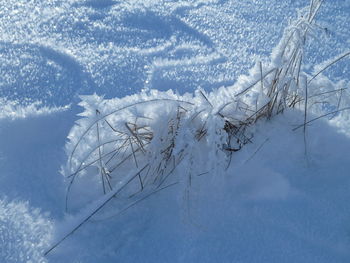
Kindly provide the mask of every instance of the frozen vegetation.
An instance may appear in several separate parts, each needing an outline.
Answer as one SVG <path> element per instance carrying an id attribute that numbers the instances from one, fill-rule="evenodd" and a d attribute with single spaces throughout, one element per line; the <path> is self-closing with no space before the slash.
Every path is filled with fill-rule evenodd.
<path id="1" fill-rule="evenodd" d="M 312 262 L 349 262 L 350 258 L 350 161 L 350 77 L 349 28 L 350 6 L 349 1 L 270 1 L 266 4 L 255 1 L 119 1 L 4 1 L 0 1 L 0 262 Z"/>

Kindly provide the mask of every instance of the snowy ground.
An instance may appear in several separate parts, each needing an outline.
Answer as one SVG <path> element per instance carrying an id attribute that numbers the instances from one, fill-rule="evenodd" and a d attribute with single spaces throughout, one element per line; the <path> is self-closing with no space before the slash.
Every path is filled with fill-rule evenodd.
<path id="1" fill-rule="evenodd" d="M 233 83 L 239 75 L 250 69 L 254 62 L 254 56 L 267 56 L 279 40 L 289 18 L 295 17 L 297 9 L 307 5 L 309 1 L 282 1 L 274 0 L 264 4 L 257 1 L 178 1 L 130 0 L 126 1 L 98 0 L 43 1 L 2 0 L 0 12 L 0 97 L 6 97 L 11 100 L 19 99 L 23 103 L 28 99 L 34 101 L 42 101 L 46 104 L 60 106 L 71 103 L 78 94 L 89 94 L 95 92 L 111 97 L 118 97 L 137 92 L 146 87 L 150 87 L 162 90 L 174 89 L 180 92 L 191 91 L 200 86 L 208 90 Z M 310 62 L 321 62 L 344 51 L 349 45 L 349 34 L 348 19 L 350 4 L 347 0 L 326 1 L 317 21 L 325 30 L 326 41 L 320 40 L 315 42 L 310 52 L 317 53 Z M 343 62 L 333 69 L 333 74 L 338 77 L 349 71 L 348 63 Z"/>
<path id="2" fill-rule="evenodd" d="M 150 88 L 164 91 L 170 89 L 182 94 L 201 87 L 208 91 L 219 87 L 232 85 L 242 73 L 246 73 L 252 67 L 255 58 L 266 59 L 280 38 L 289 18 L 296 16 L 296 9 L 307 5 L 309 1 L 270 1 L 266 4 L 255 1 L 169 1 L 139 0 L 117 1 L 108 0 L 78 1 L 0 0 L 0 241 L 0 262 L 251 262 L 348 262 L 350 258 L 350 209 L 348 202 L 350 196 L 349 159 L 350 139 L 326 121 L 315 122 L 308 130 L 306 160 L 302 131 L 291 132 L 292 128 L 304 121 L 298 112 L 289 112 L 268 123 L 261 123 L 256 127 L 254 143 L 248 145 L 234 157 L 229 170 L 218 178 L 214 172 L 200 176 L 195 180 L 189 198 L 184 201 L 181 186 L 177 185 L 154 195 L 121 215 L 106 219 L 111 213 L 108 209 L 95 217 L 65 241 L 46 258 L 42 254 L 44 249 L 67 229 L 70 216 L 65 214 L 65 183 L 59 171 L 66 161 L 64 150 L 66 138 L 81 108 L 77 107 L 78 95 L 95 93 L 108 97 L 122 97 Z M 324 28 L 324 34 L 310 46 L 307 60 L 309 64 L 319 63 L 347 50 L 350 43 L 348 22 L 350 14 L 350 2 L 346 0 L 326 1 L 318 17 L 319 24 Z M 336 80 L 349 79 L 350 65 L 348 58 L 328 70 L 327 75 Z"/>

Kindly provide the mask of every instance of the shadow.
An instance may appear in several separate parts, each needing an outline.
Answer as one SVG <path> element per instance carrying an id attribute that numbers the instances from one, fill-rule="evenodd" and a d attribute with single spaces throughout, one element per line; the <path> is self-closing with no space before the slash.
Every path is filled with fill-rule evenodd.
<path id="1" fill-rule="evenodd" d="M 74 57 L 47 46 L 36 44 L 27 43 L 21 44 L 15 44 L 7 42 L 0 42 L 0 55 L 5 58 L 7 63 L 0 65 L 0 71 L 3 79 L 0 83 L 0 96 L 5 97 L 10 100 L 26 101 L 30 102 L 37 101 L 42 101 L 45 105 L 52 106 L 61 106 L 71 103 L 77 98 L 77 94 L 88 90 L 92 91 L 96 89 L 96 86 L 90 75 L 86 72 L 84 68 Z"/>
<path id="2" fill-rule="evenodd" d="M 97 9 L 103 9 L 112 7 L 112 6 L 120 3 L 120 1 L 106 0 L 91 0 L 86 2 L 82 5 L 90 7 Z"/>

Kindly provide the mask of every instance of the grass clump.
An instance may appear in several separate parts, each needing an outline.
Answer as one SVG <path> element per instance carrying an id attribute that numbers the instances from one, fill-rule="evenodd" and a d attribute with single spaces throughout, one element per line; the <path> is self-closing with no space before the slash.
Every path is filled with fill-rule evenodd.
<path id="1" fill-rule="evenodd" d="M 92 192 L 106 194 L 122 181 L 125 174 L 134 173 L 142 167 L 148 166 L 130 185 L 127 196 L 134 195 L 147 189 L 156 189 L 177 180 L 170 176 L 183 160 L 193 155 L 194 149 L 207 151 L 208 155 L 213 154 L 211 159 L 219 162 L 221 167 L 228 167 L 233 154 L 241 149 L 246 144 L 252 142 L 254 135 L 251 128 L 260 119 L 270 119 L 290 108 L 298 108 L 304 112 L 304 123 L 294 129 L 303 128 L 305 132 L 308 123 L 322 117 L 336 114 L 348 109 L 348 107 L 340 108 L 340 104 L 348 101 L 346 88 L 336 89 L 330 80 L 325 81 L 321 73 L 336 62 L 348 56 L 350 52 L 344 54 L 332 61 L 312 76 L 303 71 L 304 48 L 310 35 L 313 36 L 320 27 L 315 23 L 315 17 L 322 4 L 321 0 L 312 0 L 309 7 L 304 10 L 295 21 L 287 27 L 280 42 L 272 52 L 270 62 L 265 64 L 258 62 L 247 77 L 241 78 L 233 87 L 227 87 L 208 93 L 200 89 L 193 94 L 177 95 L 171 91 L 163 92 L 152 90 L 121 99 L 106 100 L 96 95 L 82 97 L 81 105 L 86 110 L 80 115 L 84 116 L 71 131 L 66 149 L 69 157 L 64 173 L 69 180 L 66 203 L 69 208 L 69 196 L 74 184 L 80 183 L 92 186 Z M 314 107 L 326 102 L 331 110 L 313 119 L 308 120 L 308 112 Z M 320 76 L 323 81 L 317 81 Z"/>
<path id="2" fill-rule="evenodd" d="M 234 86 L 221 88 L 208 94 L 199 88 L 194 94 L 178 95 L 171 91 L 163 92 L 152 90 L 120 99 L 105 100 L 97 95 L 83 96 L 80 104 L 85 110 L 69 135 L 70 140 L 66 147 L 68 160 L 63 172 L 68 181 L 66 209 L 75 208 L 99 198 L 104 195 L 105 199 L 85 218 L 84 223 L 113 198 L 127 198 L 139 196 L 139 198 L 129 203 L 123 211 L 153 194 L 181 182 L 186 184 L 186 189 L 190 188 L 194 173 L 204 174 L 215 167 L 224 170 L 230 166 L 232 155 L 254 140 L 253 125 L 260 120 L 268 120 L 290 108 L 296 108 L 304 112 L 304 122 L 294 129 L 303 128 L 305 134 L 308 123 L 323 117 L 339 114 L 349 109 L 349 98 L 346 87 L 339 88 L 321 73 L 338 61 L 347 57 L 350 53 L 345 53 L 326 65 L 314 75 L 307 74 L 303 69 L 304 49 L 308 40 L 319 28 L 314 19 L 322 4 L 322 0 L 312 0 L 309 7 L 302 11 L 297 19 L 287 27 L 280 42 L 274 50 L 268 63 L 258 62 L 248 76 L 240 78 Z M 314 119 L 309 119 L 309 112 L 324 112 Z M 179 164 L 184 171 L 174 174 Z M 83 224 L 80 224 L 67 235 L 72 233 Z"/>

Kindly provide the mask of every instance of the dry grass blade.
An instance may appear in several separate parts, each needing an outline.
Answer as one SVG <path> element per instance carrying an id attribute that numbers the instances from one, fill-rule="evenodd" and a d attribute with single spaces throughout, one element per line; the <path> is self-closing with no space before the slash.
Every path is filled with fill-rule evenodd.
<path id="1" fill-rule="evenodd" d="M 344 107 L 346 108 L 339 109 L 322 115 L 308 121 L 307 122 L 297 126 L 298 127 L 293 128 L 293 132 L 294 131 L 302 127 L 304 127 L 304 125 L 306 125 L 317 120 L 327 116 L 336 114 L 343 111 L 350 110 L 350 107 Z"/>
<path id="2" fill-rule="evenodd" d="M 137 126 L 138 125 L 134 124 L 135 130 L 134 132 L 129 126 L 128 123 L 125 123 L 125 125 L 128 130 L 134 138 L 135 138 L 143 152 L 145 152 L 144 145 L 142 141 L 140 139 L 136 132 L 137 130 Z"/>
<path id="3" fill-rule="evenodd" d="M 254 157 L 260 150 L 265 144 L 265 143 L 269 141 L 269 138 L 265 139 L 264 141 L 254 152 L 244 163 L 247 163 L 254 158 Z"/>
<path id="4" fill-rule="evenodd" d="M 134 175 L 129 178 L 124 184 L 119 185 L 119 187 L 117 188 L 108 195 L 110 196 L 95 208 L 80 222 L 67 234 L 47 250 L 44 254 L 45 256 L 51 252 L 54 249 L 67 238 L 71 235 L 77 230 L 84 224 L 99 211 L 110 201 L 118 194 L 133 180 L 145 169 L 148 167 L 148 163 Z"/>
<path id="5" fill-rule="evenodd" d="M 120 215 L 121 214 L 125 212 L 131 208 L 135 206 L 139 203 L 146 200 L 146 199 L 159 192 L 163 190 L 167 189 L 171 187 L 179 184 L 179 182 L 176 182 L 172 183 L 163 187 L 158 188 L 133 202 L 121 210 L 119 211 L 115 214 L 102 219 L 103 220 L 94 220 L 97 221 L 102 221 L 110 219 Z"/>
<path id="6" fill-rule="evenodd" d="M 84 158 L 84 159 L 80 161 L 80 162 L 77 169 L 74 172 L 67 176 L 67 178 L 69 178 L 75 175 L 81 171 L 85 169 L 95 163 L 99 161 L 99 159 L 94 160 L 90 162 L 87 164 L 85 164 L 86 161 L 98 148 L 99 147 L 109 144 L 114 143 L 120 141 L 124 141 L 124 139 L 116 139 L 112 140 L 102 143 L 99 145 L 91 149 Z M 101 157 L 109 156 L 108 155 L 113 153 L 116 151 L 112 151 L 108 153 L 107 153 Z"/>
<path id="7" fill-rule="evenodd" d="M 306 41 L 306 37 L 312 34 L 316 27 L 313 21 L 322 3 L 320 0 L 312 0 L 308 11 L 304 12 L 285 32 L 277 51 L 273 53 L 270 63 L 258 63 L 250 76 L 248 87 L 244 81 L 241 90 L 236 94 L 230 89 L 208 95 L 199 88 L 192 97 L 185 95 L 181 98 L 193 99 L 194 103 L 183 100 L 169 99 L 154 99 L 155 94 L 132 98 L 135 102 L 121 107 L 119 103 L 131 100 L 130 96 L 124 101 L 106 101 L 108 108 L 115 107 L 109 112 L 103 115 L 96 109 L 96 116 L 92 116 L 79 131 L 80 136 L 67 147 L 70 151 L 67 164 L 70 180 L 66 196 L 66 208 L 68 204 L 68 198 L 72 185 L 85 176 L 96 176 L 90 166 L 98 167 L 101 178 L 97 177 L 98 191 L 101 183 L 105 195 L 102 203 L 88 215 L 69 233 L 45 253 L 47 254 L 86 222 L 123 189 L 127 188 L 117 197 L 125 198 L 131 202 L 117 214 L 119 214 L 152 195 L 178 183 L 170 183 L 182 179 L 174 172 L 180 163 L 186 162 L 185 194 L 189 197 L 189 191 L 198 161 L 198 152 L 207 150 L 217 158 L 222 170 L 229 168 L 234 153 L 242 149 L 246 144 L 251 143 L 255 132 L 252 126 L 260 120 L 268 120 L 290 108 L 299 106 L 304 115 L 303 123 L 292 130 L 303 127 L 305 146 L 307 125 L 315 120 L 350 109 L 349 107 L 339 109 L 344 102 L 343 95 L 344 88 L 330 91 L 322 87 L 320 92 L 315 94 L 315 85 L 309 85 L 318 75 L 335 63 L 348 56 L 350 52 L 342 55 L 329 64 L 308 80 L 303 71 L 303 51 Z M 325 100 L 328 95 L 337 97 L 336 110 L 308 121 L 310 108 Z M 250 161 L 269 139 L 266 139 L 246 162 Z M 88 108 L 84 116 L 94 115 L 94 109 Z M 139 198 L 133 203 L 129 197 Z M 214 99 L 216 93 L 223 97 Z M 127 177 L 123 174 L 125 170 L 129 171 Z M 97 182 L 91 180 L 86 182 L 93 184 Z M 83 144 L 91 142 L 91 146 Z M 200 168 L 208 171 L 208 167 Z"/>
<path id="8" fill-rule="evenodd" d="M 240 96 L 244 94 L 254 87 L 255 85 L 261 81 L 263 80 L 259 79 L 258 79 L 242 91 L 234 95 L 235 96 Z M 269 75 L 277 69 L 273 68 L 263 75 L 262 79 L 266 78 Z"/>
<path id="9" fill-rule="evenodd" d="M 76 143 L 74 145 L 68 160 L 69 164 L 71 164 L 73 156 L 78 146 L 85 136 L 98 121 L 102 120 L 111 115 L 122 111 L 139 105 L 153 103 L 164 102 L 181 103 L 191 105 L 193 106 L 194 104 L 190 102 L 180 100 L 170 99 L 151 99 L 153 100 L 140 101 L 120 108 L 112 111 L 104 115 L 103 115 L 98 119 L 92 122 L 85 130 L 80 136 Z"/>
<path id="10" fill-rule="evenodd" d="M 305 155 L 307 155 L 307 149 L 306 134 L 306 130 L 307 124 L 306 126 L 307 121 L 308 103 L 308 83 L 307 78 L 306 76 L 304 80 L 305 96 L 304 113 L 304 125 L 303 129 L 304 145 Z"/>
<path id="11" fill-rule="evenodd" d="M 308 83 L 310 83 L 320 74 L 330 67 L 344 58 L 350 55 L 350 51 L 346 53 L 337 58 L 330 63 L 320 70 L 310 79 Z"/>
<path id="12" fill-rule="evenodd" d="M 103 167 L 101 153 L 101 147 L 100 134 L 99 127 L 99 123 L 98 120 L 96 124 L 97 134 L 98 145 L 99 163 L 99 167 L 102 184 L 103 190 L 104 195 L 106 193 L 105 180 L 104 168 Z M 100 113 L 96 108 L 96 115 L 99 115 Z"/>
<path id="13" fill-rule="evenodd" d="M 212 108 L 213 108 L 213 104 L 211 103 L 207 97 L 203 92 L 204 91 L 200 90 L 199 91 L 201 95 L 208 103 L 211 107 Z"/>

